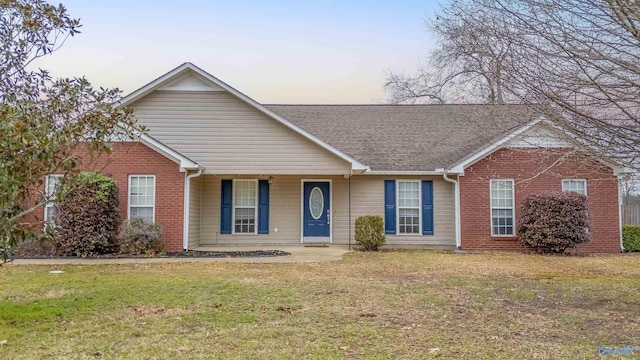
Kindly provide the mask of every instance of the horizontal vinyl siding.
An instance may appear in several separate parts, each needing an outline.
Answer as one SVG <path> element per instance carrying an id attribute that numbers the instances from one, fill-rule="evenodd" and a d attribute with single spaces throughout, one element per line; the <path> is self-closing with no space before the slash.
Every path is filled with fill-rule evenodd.
<path id="1" fill-rule="evenodd" d="M 351 199 L 352 209 L 350 229 L 349 224 L 349 181 L 341 176 L 322 177 L 318 176 L 275 176 L 270 192 L 270 233 L 263 235 L 220 235 L 220 188 L 222 179 L 265 179 L 266 177 L 244 176 L 230 177 L 203 175 L 202 181 L 201 226 L 201 245 L 296 245 L 301 243 L 301 193 L 302 179 L 317 180 L 332 180 L 332 218 L 333 244 L 345 245 L 349 243 L 350 230 L 353 244 L 354 223 L 357 216 L 366 215 L 379 215 L 384 217 L 384 180 L 394 178 L 386 176 L 353 176 L 351 182 Z M 397 179 L 416 179 L 433 180 L 434 190 L 434 224 L 435 234 L 431 236 L 387 236 L 389 245 L 443 246 L 455 246 L 453 184 L 444 181 L 441 177 L 400 177 Z M 274 228 L 278 228 L 277 234 Z"/>
<path id="2" fill-rule="evenodd" d="M 384 180 L 401 180 L 406 179 L 433 180 L 434 210 L 434 235 L 418 235 L 414 236 L 400 235 L 387 235 L 387 245 L 421 245 L 444 246 L 455 246 L 454 195 L 453 184 L 445 181 L 441 177 L 391 176 L 354 176 L 351 181 L 352 215 L 354 221 L 358 216 L 369 215 L 381 215 L 384 219 Z"/>
<path id="3" fill-rule="evenodd" d="M 150 135 L 205 167 L 205 173 L 222 174 L 345 174 L 350 172 L 350 164 L 299 134 L 228 93 L 223 91 L 208 92 L 155 91 L 132 105 L 139 123 L 148 126 Z"/>
<path id="4" fill-rule="evenodd" d="M 201 177 L 195 177 L 190 180 L 189 215 L 189 248 L 197 247 L 200 243 L 200 230 L 201 226 L 200 222 L 201 216 L 200 217 L 201 197 L 201 183 L 202 185 Z"/>
<path id="5" fill-rule="evenodd" d="M 270 209 L 269 234 L 248 235 L 242 234 L 220 235 L 220 213 L 221 179 L 264 179 L 264 177 L 253 177 L 249 176 L 237 177 L 209 176 L 204 175 L 203 180 L 201 223 L 201 245 L 295 245 L 300 244 L 300 221 L 301 177 L 293 176 L 277 176 L 270 188 Z M 277 234 L 275 228 L 279 229 Z"/>

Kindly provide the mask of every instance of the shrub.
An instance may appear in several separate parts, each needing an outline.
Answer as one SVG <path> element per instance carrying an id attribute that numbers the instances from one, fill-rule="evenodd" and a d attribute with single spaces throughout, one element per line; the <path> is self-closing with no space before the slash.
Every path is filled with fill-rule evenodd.
<path id="1" fill-rule="evenodd" d="M 591 222 L 586 196 L 573 192 L 553 192 L 555 193 L 536 194 L 527 196 L 522 204 L 520 218 L 518 225 L 518 237 L 527 246 L 556 253 L 562 253 L 569 248 L 573 248 L 590 240 L 589 229 Z"/>
<path id="2" fill-rule="evenodd" d="M 49 256 L 53 255 L 55 251 L 54 244 L 49 241 L 32 237 L 33 238 L 28 238 L 18 242 L 14 249 L 14 256 L 19 257 L 30 257 Z"/>
<path id="3" fill-rule="evenodd" d="M 632 225 L 625 225 L 622 227 L 623 243 L 625 252 L 640 252 L 640 226 Z"/>
<path id="4" fill-rule="evenodd" d="M 55 225 L 55 236 L 56 250 L 59 255 L 89 256 L 115 252 L 118 250 L 117 237 L 117 227 L 119 222 L 118 199 L 118 189 L 114 179 L 96 172 L 82 172 L 74 179 L 65 179 L 61 185 L 56 206 Z"/>
<path id="5" fill-rule="evenodd" d="M 142 254 L 155 254 L 163 250 L 162 236 L 160 227 L 156 224 L 145 220 L 141 218 L 132 218 L 134 219 L 125 220 L 121 228 L 118 238 L 121 245 L 121 252 L 135 255 Z"/>
<path id="6" fill-rule="evenodd" d="M 382 217 L 377 215 L 369 215 L 367 216 L 361 216 L 355 219 L 355 238 L 356 244 L 366 251 L 374 251 L 386 243 L 386 236 L 384 230 L 384 222 Z"/>

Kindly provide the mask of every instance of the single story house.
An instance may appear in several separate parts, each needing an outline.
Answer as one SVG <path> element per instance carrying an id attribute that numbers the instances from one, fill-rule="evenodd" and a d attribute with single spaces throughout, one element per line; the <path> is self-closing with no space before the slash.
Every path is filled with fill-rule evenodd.
<path id="1" fill-rule="evenodd" d="M 383 215 L 388 245 L 452 248 L 468 250 L 500 249 L 515 250 L 523 248 L 515 236 L 520 204 L 527 194 L 550 190 L 568 190 L 587 194 L 593 217 L 592 241 L 578 248 L 583 252 L 621 252 L 620 206 L 617 167 L 602 160 L 582 156 L 569 136 L 523 107 L 512 105 L 263 105 L 189 62 L 185 63 L 123 98 L 122 105 L 132 107 L 139 122 L 150 129 L 135 141 L 114 144 L 113 154 L 101 170 L 118 181 L 122 217 L 141 216 L 159 223 L 164 232 L 166 249 L 172 251 L 217 245 L 252 245 L 272 248 L 284 244 L 353 244 L 354 220 L 361 215 Z"/>

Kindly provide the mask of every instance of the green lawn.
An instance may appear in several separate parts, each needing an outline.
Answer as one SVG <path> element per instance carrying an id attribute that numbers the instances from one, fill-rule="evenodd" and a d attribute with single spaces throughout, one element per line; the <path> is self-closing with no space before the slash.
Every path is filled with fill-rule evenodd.
<path id="1" fill-rule="evenodd" d="M 329 359 L 338 358 L 403 359 L 446 358 L 563 359 L 598 358 L 599 345 L 640 346 L 640 255 L 561 257 L 500 253 L 478 254 L 456 254 L 421 251 L 404 252 L 352 253 L 339 262 L 315 264 L 238 264 L 234 263 L 91 266 L 68 266 L 62 275 L 49 274 L 50 267 L 8 265 L 0 268 L 0 343 L 0 359 L 71 358 L 212 358 Z"/>

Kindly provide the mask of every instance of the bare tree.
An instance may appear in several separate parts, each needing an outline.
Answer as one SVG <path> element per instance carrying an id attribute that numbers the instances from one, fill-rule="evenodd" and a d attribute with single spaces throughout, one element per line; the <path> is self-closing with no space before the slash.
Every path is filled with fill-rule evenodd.
<path id="1" fill-rule="evenodd" d="M 636 204 L 640 203 L 640 177 L 637 173 L 635 174 L 629 174 L 622 178 L 620 182 L 620 189 L 622 200 L 622 205 Z"/>
<path id="2" fill-rule="evenodd" d="M 431 19 L 427 20 L 427 28 L 438 38 L 438 46 L 429 56 L 427 66 L 421 66 L 416 75 L 389 73 L 385 85 L 393 103 L 441 103 L 456 102 L 505 103 L 507 95 L 503 89 L 502 64 L 509 52 L 511 45 L 510 37 L 493 37 L 493 29 L 501 27 L 500 20 L 495 18 L 480 1 L 453 1 Z"/>
<path id="3" fill-rule="evenodd" d="M 429 98 L 428 94 L 451 81 L 461 82 L 464 86 L 457 86 L 456 91 L 471 91 L 471 98 L 483 95 L 488 103 L 513 102 L 528 104 L 556 124 L 568 130 L 593 153 L 638 169 L 640 157 L 640 1 L 632 0 L 454 0 L 444 7 L 441 14 L 432 20 L 431 27 L 439 38 L 439 48 L 430 55 L 431 70 L 421 70 L 414 78 L 390 74 L 386 86 L 393 102 L 409 102 Z"/>

